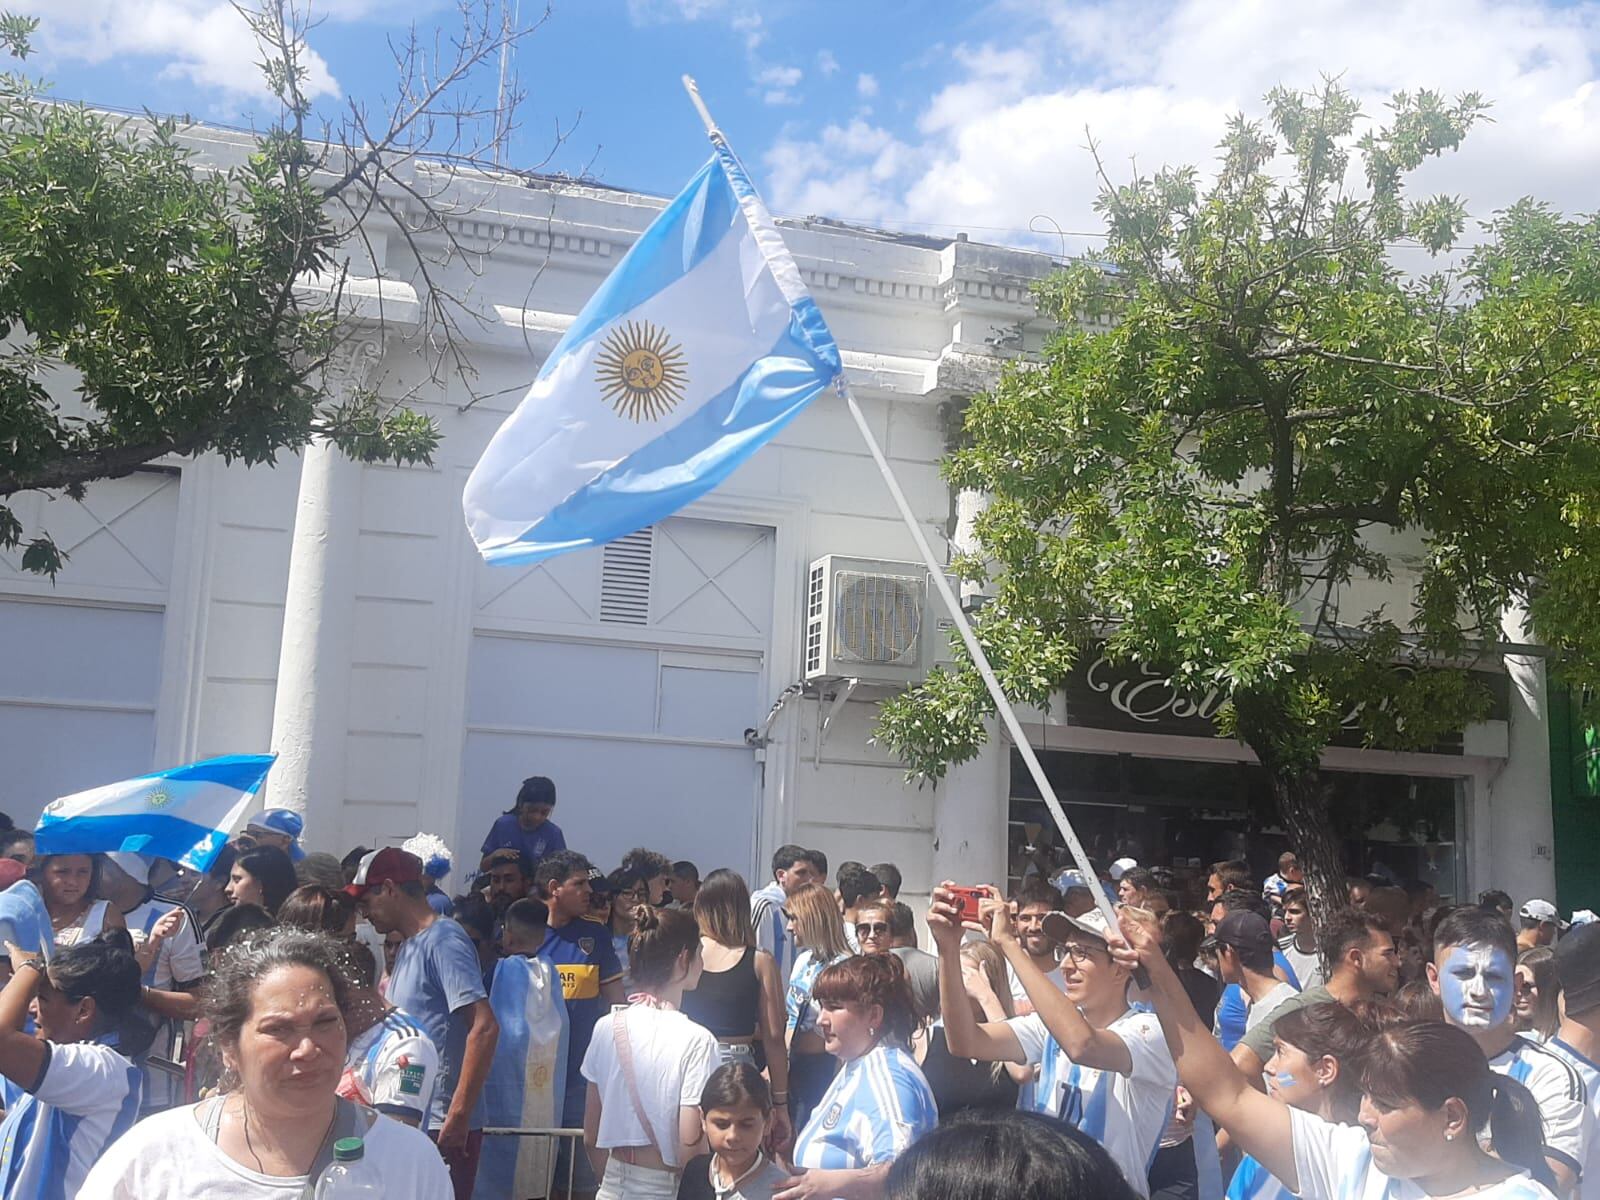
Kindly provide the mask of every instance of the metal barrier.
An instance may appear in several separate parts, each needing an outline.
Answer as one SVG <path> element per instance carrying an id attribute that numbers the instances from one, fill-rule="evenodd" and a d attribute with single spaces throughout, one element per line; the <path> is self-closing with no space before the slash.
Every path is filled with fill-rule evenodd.
<path id="1" fill-rule="evenodd" d="M 580 1128 L 546 1127 L 491 1127 L 483 1128 L 484 1138 L 497 1137 L 538 1138 L 548 1142 L 541 1189 L 537 1177 L 533 1183 L 519 1186 L 516 1194 L 507 1200 L 543 1200 L 556 1194 L 553 1190 L 557 1165 L 560 1157 L 558 1143 L 565 1139 L 567 1152 L 564 1195 L 570 1197 L 573 1191 L 577 1156 L 587 1152 L 583 1144 L 584 1131 Z M 538 1176 L 538 1166 L 534 1165 L 533 1173 Z"/>

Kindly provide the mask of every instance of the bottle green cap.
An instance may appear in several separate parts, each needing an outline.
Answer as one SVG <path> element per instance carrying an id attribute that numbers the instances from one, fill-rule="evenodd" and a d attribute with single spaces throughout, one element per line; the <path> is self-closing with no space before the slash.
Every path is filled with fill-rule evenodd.
<path id="1" fill-rule="evenodd" d="M 340 1162 L 360 1161 L 364 1156 L 364 1143 L 362 1138 L 356 1137 L 348 1137 L 337 1140 L 334 1147 L 334 1160 Z"/>

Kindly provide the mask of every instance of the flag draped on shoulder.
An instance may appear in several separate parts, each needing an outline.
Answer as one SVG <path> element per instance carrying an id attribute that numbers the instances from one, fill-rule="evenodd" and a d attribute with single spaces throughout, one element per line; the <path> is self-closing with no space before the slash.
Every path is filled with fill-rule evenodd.
<path id="1" fill-rule="evenodd" d="M 528 394 L 492 439 L 466 484 L 463 502 L 468 529 L 484 558 L 492 563 L 531 563 L 568 550 L 598 545 L 648 526 L 716 487 L 795 416 L 842 372 L 838 348 L 777 228 L 735 156 L 719 138 L 712 158 L 646 230 L 580 313 L 542 367 Z"/>
<path id="2" fill-rule="evenodd" d="M 221 756 L 63 797 L 47 806 L 36 827 L 35 837 L 38 854 L 57 854 L 125 851 L 166 858 L 198 871 L 206 871 L 250 807 L 276 755 Z"/>

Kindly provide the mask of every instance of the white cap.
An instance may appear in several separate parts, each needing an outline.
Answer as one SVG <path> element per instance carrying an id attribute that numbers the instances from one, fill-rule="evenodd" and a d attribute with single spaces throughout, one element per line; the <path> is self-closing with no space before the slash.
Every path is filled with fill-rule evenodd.
<path id="1" fill-rule="evenodd" d="M 1542 923 L 1550 923 L 1555 924 L 1564 929 L 1566 924 L 1560 921 L 1557 910 L 1553 904 L 1548 901 L 1540 899 L 1530 899 L 1520 908 L 1519 915 L 1524 919 Z"/>
<path id="2" fill-rule="evenodd" d="M 1074 929 L 1086 933 L 1108 944 L 1111 938 L 1105 916 L 1097 906 L 1076 918 L 1063 912 L 1053 911 L 1045 914 L 1041 924 L 1045 934 L 1058 944 L 1064 942 Z M 1119 929 L 1115 936 L 1121 938 Z"/>
<path id="3" fill-rule="evenodd" d="M 106 858 L 136 882 L 147 885 L 149 881 L 150 860 L 144 856 L 133 852 L 113 851 L 106 853 Z"/>
<path id="4" fill-rule="evenodd" d="M 1111 864 L 1108 872 L 1112 880 L 1119 881 L 1125 873 L 1139 865 L 1135 858 L 1125 857 L 1117 860 Z"/>

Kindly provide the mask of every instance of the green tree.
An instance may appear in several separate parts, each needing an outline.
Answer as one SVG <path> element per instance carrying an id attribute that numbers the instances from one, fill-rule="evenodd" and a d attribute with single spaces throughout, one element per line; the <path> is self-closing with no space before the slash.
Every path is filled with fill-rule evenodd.
<path id="1" fill-rule="evenodd" d="M 1505 652 L 1502 619 L 1521 612 L 1580 685 L 1600 679 L 1600 223 L 1566 220 L 1528 199 L 1487 221 L 1479 245 L 1456 249 L 1468 216 L 1457 198 L 1409 199 L 1403 184 L 1425 159 L 1455 149 L 1487 108 L 1476 94 L 1449 101 L 1429 91 L 1394 95 L 1386 123 L 1361 134 L 1358 104 L 1335 83 L 1310 92 L 1272 91 L 1266 121 L 1231 120 L 1212 182 L 1185 166 L 1115 185 L 1100 171 L 1108 239 L 1103 263 L 1074 265 L 1040 288 L 1039 304 L 1061 327 L 1040 363 L 1018 365 L 965 409 L 960 442 L 945 464 L 950 484 L 992 497 L 975 530 L 980 549 L 957 569 L 991 585 L 978 632 L 1013 700 L 1044 706 L 1084 648 L 1103 641 L 1112 659 L 1154 665 L 1188 694 L 1221 693 L 1220 727 L 1258 755 L 1320 911 L 1342 901 L 1343 871 L 1317 774 L 1319 755 L 1356 704 L 1367 744 L 1396 749 L 1425 747 L 1486 712 L 1489 699 L 1464 668 Z M 979 752 L 988 700 L 970 664 L 940 672 L 883 707 L 878 737 L 918 774 L 932 777 Z M 1349 612 L 1348 586 L 1365 578 L 1413 584 L 1410 611 Z M 1391 248 L 1416 244 L 1441 256 L 1426 275 L 1397 269 Z M 1109 330 L 1090 334 L 1080 317 L 1111 316 Z"/>
<path id="2" fill-rule="evenodd" d="M 471 310 L 450 290 L 443 267 L 480 261 L 484 249 L 456 243 L 448 225 L 455 171 L 500 159 L 520 94 L 503 88 L 493 103 L 473 98 L 473 75 L 537 26 L 507 26 L 494 0 L 460 0 L 461 32 L 436 48 L 412 36 L 394 43 L 397 101 L 378 113 L 352 102 L 312 134 L 313 107 L 304 94 L 306 14 L 291 0 L 264 0 L 241 10 L 262 51 L 261 68 L 281 110 L 242 166 L 221 170 L 196 158 L 178 121 L 121 119 L 77 104 L 55 102 L 20 73 L 0 73 L 0 550 L 24 546 L 23 567 L 54 576 L 63 558 L 45 530 L 25 530 L 6 500 L 22 491 L 62 492 L 79 498 L 92 480 L 121 476 L 164 456 L 216 452 L 229 462 L 268 463 L 323 436 L 358 460 L 428 461 L 440 435 L 431 417 L 379 397 L 374 387 L 335 393 L 325 368 L 347 331 L 345 278 L 352 254 L 367 246 L 366 224 L 380 221 L 395 240 L 388 268 L 415 283 L 424 318 L 413 336 L 431 367 L 471 378 L 458 323 Z M 25 58 L 38 22 L 0 12 L 0 49 Z"/>

